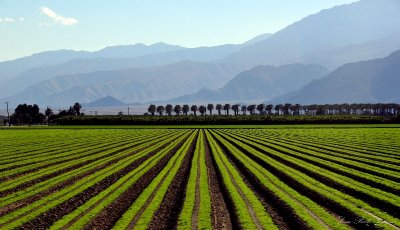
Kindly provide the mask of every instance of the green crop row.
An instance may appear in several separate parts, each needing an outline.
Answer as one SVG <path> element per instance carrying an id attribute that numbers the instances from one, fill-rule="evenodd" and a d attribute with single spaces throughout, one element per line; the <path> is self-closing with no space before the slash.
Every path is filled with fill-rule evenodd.
<path id="1" fill-rule="evenodd" d="M 178 224 L 179 229 L 212 229 L 211 218 L 211 203 L 210 192 L 208 183 L 208 179 L 207 168 L 205 160 L 204 135 L 201 131 L 196 142 L 196 147 L 193 158 L 192 163 L 189 179 L 186 190 L 186 195 L 184 203 L 183 208 L 179 217 Z M 196 199 L 198 199 L 197 213 L 193 212 L 196 206 Z M 196 198 L 196 193 L 200 195 Z M 198 220 L 195 222 L 193 221 Z"/>

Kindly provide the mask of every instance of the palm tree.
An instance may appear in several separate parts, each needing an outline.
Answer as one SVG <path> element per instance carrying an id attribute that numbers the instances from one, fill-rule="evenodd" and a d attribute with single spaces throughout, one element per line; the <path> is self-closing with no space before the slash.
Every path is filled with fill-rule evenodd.
<path id="1" fill-rule="evenodd" d="M 153 104 L 151 104 L 148 108 L 148 112 L 151 113 L 152 116 L 154 116 L 156 111 L 156 106 Z"/>
<path id="2" fill-rule="evenodd" d="M 282 104 L 279 104 L 275 105 L 274 111 L 275 110 L 277 115 L 280 115 L 280 112 L 283 106 Z"/>
<path id="3" fill-rule="evenodd" d="M 218 110 L 218 115 L 221 115 L 222 105 L 221 104 L 217 104 L 216 107 L 217 112 Z"/>
<path id="4" fill-rule="evenodd" d="M 79 115 L 80 115 L 80 111 L 82 107 L 81 104 L 80 105 L 77 101 L 73 106 L 72 109 L 73 107 L 74 114 Z"/>
<path id="5" fill-rule="evenodd" d="M 182 111 L 186 116 L 187 114 L 188 113 L 190 108 L 189 105 L 186 104 L 182 106 Z"/>
<path id="6" fill-rule="evenodd" d="M 202 114 L 200 115 L 204 115 L 206 112 L 207 111 L 205 106 L 201 105 L 200 107 L 199 105 L 199 112 Z"/>
<path id="7" fill-rule="evenodd" d="M 174 109 L 174 113 L 175 111 L 176 115 L 180 115 L 180 114 L 182 110 L 181 106 L 179 105 L 175 105 Z"/>
<path id="8" fill-rule="evenodd" d="M 273 106 L 272 104 L 268 104 L 266 107 L 266 112 L 267 110 L 268 114 L 272 114 Z"/>
<path id="9" fill-rule="evenodd" d="M 173 106 L 171 104 L 167 104 L 165 108 L 166 112 L 168 115 L 168 116 L 172 116 L 171 115 L 173 109 Z"/>
<path id="10" fill-rule="evenodd" d="M 191 111 L 195 114 L 193 115 L 196 115 L 198 109 L 197 105 L 192 105 L 191 107 Z"/>
<path id="11" fill-rule="evenodd" d="M 165 110 L 164 106 L 160 105 L 161 106 L 157 106 L 156 110 L 159 114 L 161 117 L 163 114 L 163 113 Z"/>
<path id="12" fill-rule="evenodd" d="M 286 103 L 283 107 L 283 111 L 284 115 L 289 115 L 290 114 L 290 110 L 291 104 L 290 103 Z"/>
<path id="13" fill-rule="evenodd" d="M 214 105 L 212 104 L 208 104 L 207 106 L 207 110 L 208 110 L 210 115 L 212 115 L 212 112 L 214 108 Z"/>
<path id="14" fill-rule="evenodd" d="M 236 104 L 232 105 L 232 110 L 234 111 L 234 115 L 239 115 L 240 105 L 239 104 Z"/>
<path id="15" fill-rule="evenodd" d="M 244 114 L 242 115 L 246 115 L 247 110 L 247 106 L 246 105 L 242 105 L 244 106 L 241 106 L 241 112 Z"/>
<path id="16" fill-rule="evenodd" d="M 250 115 L 253 115 L 256 108 L 256 105 L 252 104 L 254 105 L 251 105 L 247 106 L 247 109 L 250 113 Z"/>
<path id="17" fill-rule="evenodd" d="M 265 106 L 264 104 L 259 104 L 258 106 L 257 104 L 257 109 L 259 112 L 259 114 L 262 114 L 263 110 L 264 112 Z"/>
<path id="18" fill-rule="evenodd" d="M 226 104 L 223 106 L 223 110 L 225 110 L 226 115 L 229 115 L 229 110 L 231 109 L 231 105 L 230 104 Z"/>

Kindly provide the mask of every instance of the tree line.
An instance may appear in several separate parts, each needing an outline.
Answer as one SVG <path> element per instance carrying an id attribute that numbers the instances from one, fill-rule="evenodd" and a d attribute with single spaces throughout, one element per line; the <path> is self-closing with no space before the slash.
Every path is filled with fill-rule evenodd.
<path id="1" fill-rule="evenodd" d="M 60 110 L 58 114 L 55 114 L 51 108 L 47 107 L 43 113 L 40 112 L 40 107 L 36 104 L 31 105 L 25 104 L 20 104 L 15 108 L 14 112 L 10 117 L 10 123 L 14 125 L 23 125 L 40 124 L 44 124 L 49 123 L 59 118 L 67 116 L 74 116 L 85 115 L 80 112 L 82 107 L 80 103 L 76 102 L 73 106 L 70 106 L 68 110 Z M 6 120 L 3 121 L 6 123 Z"/>
<path id="2" fill-rule="evenodd" d="M 157 105 L 151 104 L 148 108 L 146 115 L 150 115 L 154 116 L 157 114 L 160 116 L 166 115 L 170 116 L 174 113 L 177 115 L 187 115 L 191 112 L 195 117 L 198 113 L 201 115 L 207 115 L 205 114 L 214 115 L 213 111 L 216 110 L 218 115 L 231 115 L 229 111 L 233 111 L 233 115 L 246 115 L 248 114 L 253 115 L 257 114 L 262 115 L 307 115 L 311 116 L 318 115 L 362 115 L 385 116 L 395 116 L 400 114 L 400 105 L 395 103 L 359 104 L 330 104 L 320 105 L 316 104 L 310 105 L 304 105 L 287 103 L 285 104 L 278 104 L 274 105 L 270 104 L 252 104 L 248 105 L 232 104 L 218 104 L 199 105 L 201 106 L 184 104 L 185 105 L 176 105 L 168 104 L 164 107 L 163 105 Z"/>

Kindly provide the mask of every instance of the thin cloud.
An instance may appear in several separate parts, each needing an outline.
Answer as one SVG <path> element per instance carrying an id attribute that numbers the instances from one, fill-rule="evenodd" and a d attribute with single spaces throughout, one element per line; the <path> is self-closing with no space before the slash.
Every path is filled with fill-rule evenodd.
<path id="1" fill-rule="evenodd" d="M 58 23 L 65 26 L 71 26 L 76 24 L 80 22 L 78 20 L 74 18 L 66 17 L 59 15 L 55 12 L 47 7 L 43 6 L 45 7 L 40 7 L 40 9 L 41 13 L 47 16 L 52 19 L 55 23 Z"/>
<path id="2" fill-rule="evenodd" d="M 5 18 L 0 18 L 0 23 L 4 22 L 5 23 L 10 23 L 16 21 L 12 18 L 7 17 Z"/>

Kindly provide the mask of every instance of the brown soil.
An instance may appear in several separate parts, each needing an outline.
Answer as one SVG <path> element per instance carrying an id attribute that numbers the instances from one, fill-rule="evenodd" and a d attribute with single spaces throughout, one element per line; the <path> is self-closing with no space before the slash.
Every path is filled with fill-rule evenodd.
<path id="1" fill-rule="evenodd" d="M 393 216 L 399 215 L 400 211 L 400 207 L 395 206 L 391 203 L 384 201 L 355 189 L 346 186 L 321 175 L 317 172 L 309 169 L 307 167 L 295 164 L 294 163 L 275 155 L 269 154 L 264 150 L 257 147 L 249 143 L 247 144 L 251 146 L 255 149 L 267 155 L 275 160 L 280 162 L 311 177 L 324 184 L 339 190 L 347 194 L 360 199 L 364 201 L 372 206 L 376 207 L 384 211 Z M 275 150 L 282 153 L 287 154 L 281 150 L 273 148 L 274 147 L 267 147 Z"/>
<path id="2" fill-rule="evenodd" d="M 197 226 L 199 212 L 200 206 L 200 186 L 201 168 L 200 160 L 201 155 L 199 153 L 196 164 L 197 164 L 196 185 L 195 183 L 195 205 L 193 209 L 191 223 L 192 228 L 196 230 L 198 229 L 198 224 Z M 197 141 L 199 141 L 198 139 Z M 203 144 L 204 146 L 204 143 Z"/>
<path id="3" fill-rule="evenodd" d="M 159 208 L 154 214 L 152 220 L 149 224 L 148 229 L 170 229 L 174 228 L 177 224 L 178 218 L 183 206 L 184 201 L 185 197 L 185 189 L 189 178 L 191 163 L 193 157 L 197 139 L 197 134 L 184 158 L 178 171 L 169 187 Z"/>
<path id="4" fill-rule="evenodd" d="M 120 217 L 128 210 L 131 205 L 139 196 L 143 191 L 159 173 L 166 165 L 171 158 L 178 150 L 183 144 L 185 140 L 184 140 L 178 144 L 178 145 L 159 161 L 157 165 L 153 167 L 142 177 L 131 186 L 124 192 L 115 200 L 101 211 L 98 215 L 91 219 L 91 222 L 86 225 L 84 229 L 111 229 Z"/>
<path id="5" fill-rule="evenodd" d="M 80 206 L 110 186 L 122 177 L 140 165 L 149 158 L 157 153 L 159 149 L 137 160 L 131 164 L 115 173 L 105 178 L 97 183 L 93 186 L 87 189 L 81 193 L 76 195 L 68 200 L 54 207 L 47 212 L 42 214 L 38 216 L 34 219 L 24 224 L 21 228 L 24 229 L 36 229 L 47 228 L 60 219 L 65 215 L 73 211 Z"/>
<path id="6" fill-rule="evenodd" d="M 237 220 L 232 203 L 230 199 L 227 195 L 226 188 L 223 186 L 222 179 L 215 169 L 215 164 L 211 155 L 211 152 L 207 138 L 205 136 L 204 140 L 205 150 L 206 152 L 205 157 L 209 182 L 210 193 L 211 199 L 211 203 L 212 221 L 213 229 L 239 229 L 239 224 L 234 220 Z"/>
<path id="7" fill-rule="evenodd" d="M 116 154 L 117 153 L 113 152 L 102 156 L 85 161 L 79 163 L 66 168 L 64 168 L 60 170 L 53 173 L 42 176 L 18 185 L 17 186 L 0 192 L 0 197 L 4 197 L 11 194 L 25 189 L 35 185 L 36 184 L 50 179 L 56 177 L 65 173 L 79 168 L 99 160 L 112 156 Z M 129 146 L 117 151 L 125 151 L 135 146 Z M 104 150 L 100 150 L 100 151 L 91 154 L 95 154 L 100 152 Z"/>
<path id="8" fill-rule="evenodd" d="M 352 211 L 330 199 L 325 197 L 317 192 L 314 191 L 287 175 L 283 172 L 277 169 L 271 167 L 266 163 L 258 158 L 254 156 L 245 149 L 232 142 L 230 143 L 234 145 L 244 153 L 277 177 L 282 181 L 294 189 L 301 194 L 309 198 L 323 207 L 330 212 L 335 213 L 339 216 L 344 216 L 351 220 L 357 220 L 360 218 L 352 212 Z M 350 223 L 353 227 L 357 229 L 361 228 L 376 229 L 376 227 L 371 225 L 366 224 L 366 225 L 354 223 Z M 291 219 L 293 220 L 285 223 L 292 223 L 297 219 Z M 283 209 L 287 209 L 290 211 L 289 206 Z M 272 205 L 275 207 L 281 207 L 278 205 Z M 283 208 L 288 205 L 282 204 Z M 256 149 L 262 152 L 262 150 Z M 287 213 L 290 214 L 290 212 Z M 301 222 L 301 221 L 297 218 Z"/>

